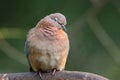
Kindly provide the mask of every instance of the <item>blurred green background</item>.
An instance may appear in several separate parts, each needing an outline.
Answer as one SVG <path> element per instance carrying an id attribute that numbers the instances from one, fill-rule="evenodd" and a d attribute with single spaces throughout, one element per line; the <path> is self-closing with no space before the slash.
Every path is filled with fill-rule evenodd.
<path id="1" fill-rule="evenodd" d="M 24 45 L 26 37 L 26 35 L 29 29 L 35 26 L 39 20 L 49 14 L 59 12 L 65 15 L 67 19 L 67 32 L 69 36 L 70 42 L 70 51 L 67 62 L 66 66 L 66 70 L 79 71 L 89 72 L 94 73 L 107 77 L 112 80 L 118 80 L 120 75 L 120 1 L 118 0 L 0 0 L 0 73 L 24 72 L 28 71 L 28 64 L 26 58 L 26 56 L 24 50 Z"/>

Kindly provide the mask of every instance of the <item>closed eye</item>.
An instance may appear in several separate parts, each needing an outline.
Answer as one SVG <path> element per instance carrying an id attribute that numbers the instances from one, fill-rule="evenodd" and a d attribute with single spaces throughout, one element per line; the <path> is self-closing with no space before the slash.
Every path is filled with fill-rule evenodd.
<path id="1" fill-rule="evenodd" d="M 58 18 L 56 17 L 53 19 L 57 22 L 58 22 Z"/>

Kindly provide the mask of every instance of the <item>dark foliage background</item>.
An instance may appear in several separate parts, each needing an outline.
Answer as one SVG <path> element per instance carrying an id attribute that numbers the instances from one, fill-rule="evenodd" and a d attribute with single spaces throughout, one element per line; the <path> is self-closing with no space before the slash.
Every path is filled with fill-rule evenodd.
<path id="1" fill-rule="evenodd" d="M 119 77 L 120 73 L 120 1 L 118 0 L 0 0 L 0 73 L 13 72 L 23 72 L 28 71 L 28 65 L 24 51 L 24 46 L 26 35 L 29 29 L 35 26 L 40 19 L 49 14 L 59 12 L 65 15 L 67 19 L 68 24 L 67 25 L 67 32 L 69 36 L 70 42 L 71 47 L 66 66 L 66 70 L 82 71 L 87 72 L 96 73 L 103 76 L 107 77 L 112 80 L 116 80 L 120 79 Z"/>

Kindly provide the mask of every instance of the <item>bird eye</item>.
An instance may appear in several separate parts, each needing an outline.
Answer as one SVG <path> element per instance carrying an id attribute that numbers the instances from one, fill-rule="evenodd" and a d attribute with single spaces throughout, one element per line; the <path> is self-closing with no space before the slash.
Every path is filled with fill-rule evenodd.
<path id="1" fill-rule="evenodd" d="M 58 18 L 56 17 L 53 19 L 57 22 L 58 22 Z"/>

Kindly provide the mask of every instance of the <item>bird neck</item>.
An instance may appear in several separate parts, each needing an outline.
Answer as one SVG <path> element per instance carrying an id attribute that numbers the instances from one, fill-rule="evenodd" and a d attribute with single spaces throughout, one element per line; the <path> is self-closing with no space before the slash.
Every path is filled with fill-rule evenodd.
<path id="1" fill-rule="evenodd" d="M 47 39 L 52 40 L 57 38 L 57 35 L 59 31 L 58 29 L 54 27 L 48 27 L 50 26 L 46 27 L 42 27 L 38 29 L 35 30 L 37 30 L 36 33 L 37 33 L 39 37 L 44 37 L 44 39 Z"/>

